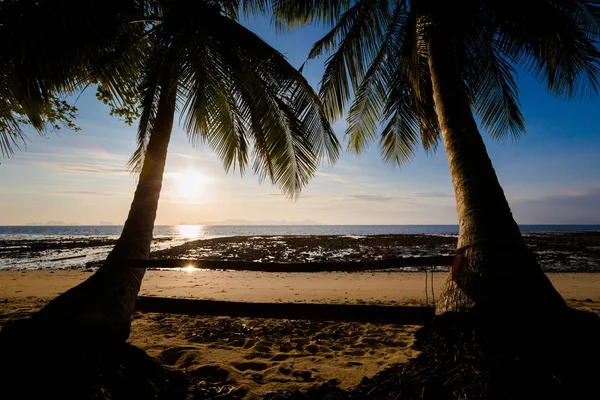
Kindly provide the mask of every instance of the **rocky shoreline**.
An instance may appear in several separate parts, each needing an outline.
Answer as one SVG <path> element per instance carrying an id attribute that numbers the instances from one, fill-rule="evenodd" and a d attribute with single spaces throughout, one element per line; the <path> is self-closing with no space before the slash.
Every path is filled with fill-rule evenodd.
<path id="1" fill-rule="evenodd" d="M 401 234 L 403 235 L 372 235 L 362 236 L 340 235 L 266 236 L 233 236 L 189 241 L 179 245 L 168 238 L 155 239 L 151 259 L 189 259 L 231 261 L 293 263 L 345 262 L 361 262 L 406 257 L 452 255 L 458 239 L 454 236 Z M 114 238 L 90 237 L 56 238 L 47 241 L 33 240 L 0 240 L 0 269 L 82 269 L 98 267 L 115 242 Z M 600 272 L 600 232 L 557 232 L 553 233 L 528 233 L 524 235 L 527 244 L 536 254 L 544 270 L 548 272 Z M 409 267 L 402 271 L 412 271 Z"/>

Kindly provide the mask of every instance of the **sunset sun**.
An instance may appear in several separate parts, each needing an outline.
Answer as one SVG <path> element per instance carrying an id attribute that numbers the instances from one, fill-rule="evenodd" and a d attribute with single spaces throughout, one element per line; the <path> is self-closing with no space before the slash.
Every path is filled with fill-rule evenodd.
<path id="1" fill-rule="evenodd" d="M 184 199 L 191 199 L 198 198 L 202 196 L 205 190 L 207 180 L 205 176 L 200 173 L 191 171 L 188 171 L 177 174 L 176 178 L 178 195 Z"/>

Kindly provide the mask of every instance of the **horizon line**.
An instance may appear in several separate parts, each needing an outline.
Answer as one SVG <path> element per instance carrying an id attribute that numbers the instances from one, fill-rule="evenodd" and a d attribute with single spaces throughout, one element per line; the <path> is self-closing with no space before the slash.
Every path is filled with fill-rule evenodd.
<path id="1" fill-rule="evenodd" d="M 358 224 L 330 224 L 326 223 L 308 224 L 284 224 L 242 224 L 202 223 L 183 223 L 178 224 L 158 224 L 153 227 L 176 226 L 459 226 L 459 224 L 446 224 L 448 223 L 436 224 L 427 223 L 423 224 L 413 223 L 404 224 L 400 223 L 388 224 L 381 224 L 377 223 L 367 224 L 362 223 Z M 38 224 L 27 223 L 25 224 L 16 224 L 0 225 L 0 227 L 48 227 L 99 226 L 106 226 L 121 227 L 125 225 L 121 224 L 88 224 L 84 223 L 78 224 L 46 224 L 42 223 Z M 527 225 L 546 226 L 596 226 L 600 225 L 600 222 L 596 223 L 518 223 L 519 226 Z"/>

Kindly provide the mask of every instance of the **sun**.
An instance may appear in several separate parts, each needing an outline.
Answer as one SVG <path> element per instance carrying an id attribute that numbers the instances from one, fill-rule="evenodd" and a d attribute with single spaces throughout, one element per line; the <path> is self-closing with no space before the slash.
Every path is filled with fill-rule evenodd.
<path id="1" fill-rule="evenodd" d="M 177 188 L 179 197 L 186 199 L 193 199 L 201 197 L 203 195 L 207 180 L 201 173 L 190 171 L 185 171 L 187 172 L 178 173 L 176 177 Z"/>

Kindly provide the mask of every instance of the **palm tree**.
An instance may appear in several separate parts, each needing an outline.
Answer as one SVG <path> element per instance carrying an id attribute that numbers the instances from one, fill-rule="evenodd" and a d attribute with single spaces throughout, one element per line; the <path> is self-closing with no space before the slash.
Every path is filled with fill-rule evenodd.
<path id="1" fill-rule="evenodd" d="M 109 66 L 128 66 L 129 70 L 108 69 L 101 59 L 88 60 L 72 68 L 81 76 L 80 68 L 90 65 L 95 68 L 87 81 L 96 79 L 107 85 L 118 96 L 120 87 L 138 87 L 140 114 L 137 149 L 130 161 L 131 167 L 140 174 L 130 210 L 121 235 L 103 266 L 86 281 L 53 300 L 31 319 L 35 323 L 55 327 L 68 336 L 89 335 L 105 341 L 126 339 L 129 333 L 130 319 L 145 270 L 128 264 L 148 258 L 171 132 L 175 117 L 178 113 L 191 141 L 208 143 L 223 162 L 226 170 L 238 168 L 242 173 L 252 159 L 254 172 L 262 179 L 268 177 L 290 197 L 294 198 L 313 175 L 320 160 L 326 158 L 333 163 L 338 155 L 338 142 L 327 120 L 319 98 L 299 72 L 289 64 L 281 54 L 237 22 L 240 1 L 212 1 L 156 0 L 142 6 L 143 15 L 132 13 L 124 24 L 144 24 L 137 37 L 113 35 L 115 41 L 106 52 Z M 252 4 L 245 4 L 247 10 L 252 10 Z M 129 64 L 140 59 L 139 66 Z"/>
<path id="2" fill-rule="evenodd" d="M 63 127 L 77 129 L 74 120 L 77 109 L 60 98 L 84 89 L 91 84 L 97 83 L 101 85 L 120 102 L 126 92 L 132 92 L 132 77 L 138 75 L 145 27 L 139 23 L 129 23 L 141 19 L 149 5 L 141 0 L 122 1 L 118 0 L 79 2 L 71 0 L 5 0 L 0 5 L 0 89 L 0 154 L 8 157 L 25 138 L 23 125 L 30 125 L 42 134 L 49 130 L 57 130 Z"/>
<path id="3" fill-rule="evenodd" d="M 341 117 L 354 94 L 348 115 L 348 148 L 359 153 L 375 140 L 378 126 L 382 125 L 378 143 L 385 162 L 401 165 L 409 161 L 420 142 L 427 151 L 435 151 L 441 137 L 446 151 L 455 192 L 460 231 L 454 265 L 438 305 L 438 312 L 473 308 L 515 311 L 526 306 L 546 310 L 566 309 L 564 301 L 542 272 L 534 256 L 526 247 L 489 158 L 473 114 L 477 115 L 481 125 L 494 139 L 517 138 L 525 132 L 524 119 L 519 107 L 518 90 L 515 80 L 518 67 L 546 82 L 548 91 L 570 98 L 580 91 L 597 92 L 599 80 L 599 52 L 595 44 L 600 32 L 600 5 L 597 1 L 575 0 L 531 0 L 525 5 L 518 1 L 474 0 L 455 2 L 440 0 L 331 0 L 325 2 L 303 1 L 281 1 L 275 8 L 278 23 L 285 28 L 312 22 L 333 25 L 331 31 L 313 46 L 309 59 L 333 50 L 327 60 L 320 90 L 329 118 Z"/>

